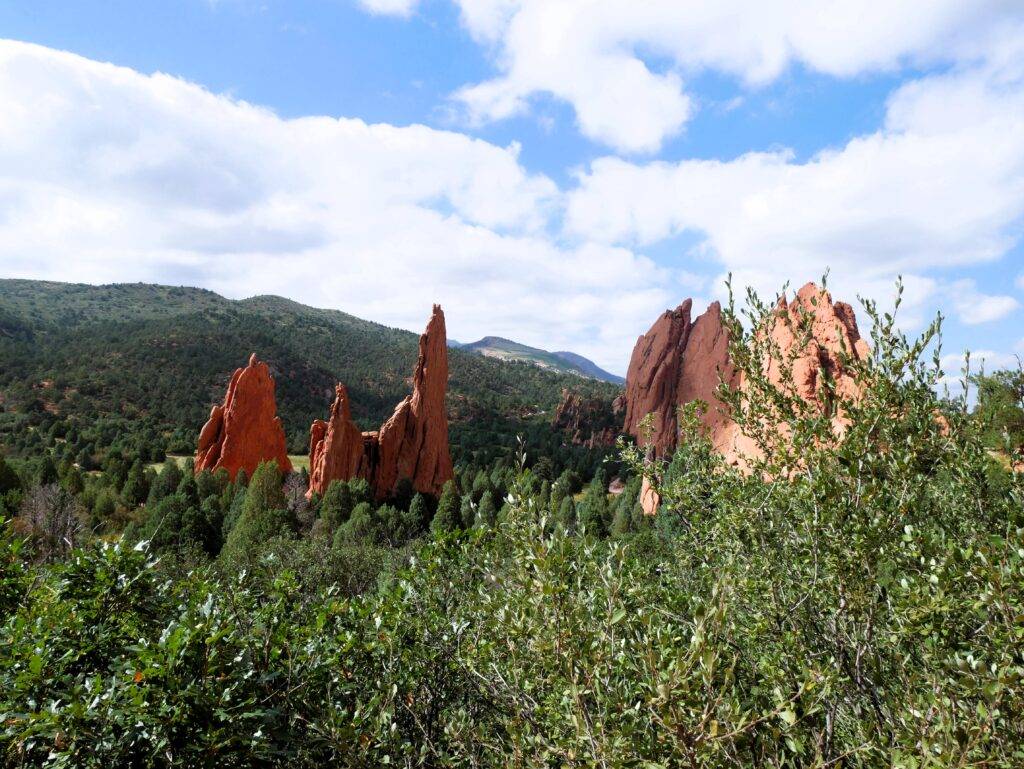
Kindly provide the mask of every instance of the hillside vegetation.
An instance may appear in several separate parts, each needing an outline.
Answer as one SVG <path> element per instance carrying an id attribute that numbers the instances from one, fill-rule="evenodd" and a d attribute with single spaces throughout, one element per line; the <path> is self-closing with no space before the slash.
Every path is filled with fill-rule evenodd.
<path id="1" fill-rule="evenodd" d="M 307 451 L 309 423 L 326 415 L 338 379 L 348 385 L 355 420 L 365 429 L 376 429 L 410 390 L 412 369 L 417 355 L 417 334 L 365 321 L 338 311 L 313 308 L 270 295 L 233 302 L 207 290 L 142 284 L 97 286 L 5 280 L 0 281 L 0 401 L 9 418 L 0 423 L 7 444 L 15 447 L 25 425 L 11 415 L 43 410 L 64 418 L 123 420 L 124 429 L 144 428 L 166 440 L 166 450 L 189 452 L 212 404 L 221 401 L 232 370 L 244 364 L 253 350 L 270 365 L 277 384 L 278 411 L 285 425 L 291 452 Z M 451 349 L 448 403 L 456 458 L 484 457 L 496 441 L 509 445 L 517 433 L 528 433 L 543 443 L 546 439 L 535 426 L 546 421 L 565 387 L 610 397 L 617 391 L 610 385 L 520 363 L 501 361 Z"/>

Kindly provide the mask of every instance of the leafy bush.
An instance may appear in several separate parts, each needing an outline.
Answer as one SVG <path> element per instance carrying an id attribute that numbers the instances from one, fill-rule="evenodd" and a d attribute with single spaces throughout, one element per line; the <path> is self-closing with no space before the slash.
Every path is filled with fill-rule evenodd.
<path id="1" fill-rule="evenodd" d="M 416 543 L 426 524 L 423 499 L 408 510 L 357 503 L 329 546 L 327 537 L 278 537 L 278 511 L 288 511 L 276 469 L 260 470 L 230 504 L 242 507 L 231 536 L 238 551 L 209 564 L 150 559 L 147 549 L 94 543 L 55 563 L 27 563 L 15 538 L 0 537 L 0 749 L 7 764 L 33 766 L 408 766 L 877 767 L 1019 767 L 1024 756 L 1024 482 L 1004 469 L 998 475 L 967 403 L 937 398 L 938 365 L 921 362 L 932 336 L 909 341 L 869 305 L 874 353 L 865 362 L 846 361 L 857 377 L 858 396 L 825 390 L 818 405 L 802 403 L 762 374 L 772 349 L 729 315 L 731 339 L 748 384 L 723 396 L 760 449 L 742 473 L 712 451 L 692 408 L 681 415 L 682 445 L 668 466 L 646 466 L 636 449 L 624 448 L 625 461 L 657 485 L 663 503 L 653 526 L 636 517 L 636 479 L 616 504 L 613 539 L 595 537 L 590 520 L 609 521 L 603 477 L 588 488 L 578 506 L 588 536 L 575 534 L 577 479 L 566 476 L 545 489 L 520 450 L 518 472 L 475 473 L 463 500 L 487 524 L 453 533 L 439 523 L 431 541 Z M 756 328 L 772 309 L 754 302 L 750 327 Z M 452 520 L 455 497 L 447 495 L 443 520 Z"/>

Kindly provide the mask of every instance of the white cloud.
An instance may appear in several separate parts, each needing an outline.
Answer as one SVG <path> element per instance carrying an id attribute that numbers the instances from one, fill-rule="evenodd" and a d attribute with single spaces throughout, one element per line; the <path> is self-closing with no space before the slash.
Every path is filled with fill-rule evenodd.
<path id="1" fill-rule="evenodd" d="M 1013 297 L 1005 295 L 988 295 L 977 290 L 975 281 L 968 279 L 962 279 L 951 284 L 947 293 L 961 321 L 968 325 L 976 325 L 1002 319 L 1020 308 L 1020 303 Z"/>
<path id="2" fill-rule="evenodd" d="M 585 241 L 560 247 L 550 235 L 561 194 L 551 179 L 524 171 L 514 146 L 502 148 L 456 133 L 415 126 L 369 125 L 359 120 L 312 117 L 290 120 L 166 75 L 145 76 L 131 70 L 32 45 L 0 41 L 0 271 L 4 276 L 92 282 L 156 281 L 202 285 L 235 297 L 269 292 L 415 330 L 422 327 L 433 301 L 444 303 L 452 337 L 467 340 L 494 333 L 555 349 L 575 349 L 614 370 L 623 370 L 637 331 L 672 301 L 673 274 L 622 247 Z"/>
<path id="3" fill-rule="evenodd" d="M 834 285 L 878 296 L 899 272 L 910 277 L 914 301 L 906 302 L 912 315 L 938 296 L 949 296 L 947 285 L 926 273 L 998 259 L 1016 242 L 1024 212 L 1024 82 L 1017 57 L 1012 68 L 988 64 L 926 78 L 901 87 L 890 97 L 884 128 L 798 163 L 787 151 L 746 154 L 732 160 L 692 160 L 639 164 L 612 157 L 600 158 L 578 176 L 578 187 L 569 193 L 565 229 L 576 236 L 638 248 L 690 231 L 704 236 L 702 252 L 736 275 L 737 281 L 770 290 L 789 278 L 811 278 L 831 267 Z M 975 305 L 957 308 L 968 322 L 991 321 L 1015 309 L 1017 300 L 1004 296 L 983 296 L 974 290 Z"/>
<path id="4" fill-rule="evenodd" d="M 495 0 L 452 0 L 460 6 L 464 25 L 477 40 L 493 51 L 499 74 L 493 79 L 461 89 L 456 94 L 477 121 L 501 119 L 526 110 L 532 97 L 545 93 L 573 105 L 582 134 L 624 152 L 650 152 L 682 128 L 694 109 L 685 89 L 685 78 L 708 68 L 732 75 L 752 88 L 770 82 L 795 64 L 838 77 L 938 62 L 964 63 L 990 57 L 1009 28 L 1024 21 L 1024 5 L 996 0 L 903 0 L 897 3 L 874 0 L 763 0 L 755 4 L 745 0 Z"/>
<path id="5" fill-rule="evenodd" d="M 984 370 L 989 373 L 997 370 L 1018 368 L 1018 355 L 988 350 L 970 351 L 970 371 L 972 375 Z M 962 377 L 962 373 L 966 358 L 964 354 L 951 354 L 942 356 L 940 364 L 949 379 L 958 380 Z"/>
<path id="6" fill-rule="evenodd" d="M 410 16 L 419 3 L 419 0 L 358 0 L 359 4 L 366 10 L 373 14 L 406 17 Z"/>

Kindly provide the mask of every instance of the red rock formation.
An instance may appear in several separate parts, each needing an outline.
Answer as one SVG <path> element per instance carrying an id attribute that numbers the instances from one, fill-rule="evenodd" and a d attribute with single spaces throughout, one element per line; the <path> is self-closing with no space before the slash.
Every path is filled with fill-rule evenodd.
<path id="1" fill-rule="evenodd" d="M 666 312 L 638 342 L 631 361 L 626 386 L 627 415 L 624 430 L 652 448 L 654 456 L 669 456 L 678 442 L 676 412 L 679 406 L 700 398 L 711 406 L 701 417 L 714 447 L 735 464 L 758 452 L 752 441 L 738 430 L 714 394 L 719 382 L 723 380 L 732 387 L 745 387 L 742 377 L 737 376 L 728 357 L 728 339 L 717 302 L 690 324 L 690 299 L 672 312 Z M 837 395 L 847 398 L 857 395 L 854 375 L 842 367 L 842 352 L 859 361 L 869 354 L 867 343 L 860 337 L 853 309 L 846 303 L 834 302 L 829 292 L 809 283 L 802 287 L 791 302 L 782 296 L 761 334 L 767 334 L 778 350 L 780 357 L 767 360 L 765 373 L 772 384 L 782 386 L 782 360 L 791 364 L 796 394 L 808 402 L 819 403 L 822 397 L 821 387 L 826 371 L 835 384 Z M 648 413 L 653 413 L 653 431 L 648 439 L 639 424 Z M 842 414 L 834 419 L 837 432 L 843 431 Z"/>
<path id="2" fill-rule="evenodd" d="M 317 420 L 312 424 L 310 448 L 311 473 L 309 494 L 324 492 L 331 481 L 360 477 L 369 480 L 378 499 L 392 495 L 400 479 L 408 479 L 416 491 L 438 496 L 445 482 L 454 476 L 449 447 L 445 398 L 448 375 L 447 349 L 444 314 L 436 304 L 425 332 L 420 339 L 419 356 L 413 377 L 413 393 L 402 401 L 379 431 L 360 433 L 351 418 L 347 393 L 343 385 L 337 384 L 335 399 L 328 422 Z"/>
<path id="3" fill-rule="evenodd" d="M 331 480 L 365 477 L 369 474 L 369 468 L 363 466 L 365 456 L 362 433 L 352 419 L 348 394 L 344 384 L 338 383 L 335 390 L 336 396 L 332 405 L 328 422 L 317 420 L 311 425 L 310 446 L 310 494 L 315 490 L 323 492 Z"/>
<path id="4" fill-rule="evenodd" d="M 432 315 L 419 343 L 419 355 L 413 378 L 413 393 L 399 404 L 391 418 L 381 427 L 378 438 L 380 456 L 374 483 L 379 498 L 389 495 L 401 479 L 408 478 L 417 491 L 438 496 L 445 482 L 454 477 L 450 454 L 445 399 L 448 376 L 448 359 L 444 313 L 439 305 L 434 305 Z"/>
<path id="5" fill-rule="evenodd" d="M 625 397 L 627 408 L 624 429 L 649 449 L 649 458 L 670 456 L 678 444 L 677 407 L 699 399 L 710 405 L 700 418 L 714 447 L 732 464 L 745 466 L 746 459 L 759 455 L 759 449 L 751 438 L 740 431 L 714 394 L 721 380 L 733 387 L 746 387 L 743 377 L 737 375 L 729 360 L 727 335 L 718 303 L 713 303 L 705 313 L 690 323 L 691 300 L 686 300 L 675 310 L 662 315 L 647 334 L 639 338 L 628 371 Z M 829 292 L 809 283 L 802 287 L 791 302 L 782 296 L 765 327 L 758 332 L 768 336 L 780 354 L 766 361 L 765 373 L 772 385 L 783 387 L 783 360 L 792 367 L 795 393 L 808 402 L 825 406 L 822 385 L 827 372 L 841 398 L 857 397 L 856 377 L 842 365 L 843 354 L 862 361 L 870 351 L 860 336 L 853 309 L 846 303 L 834 302 Z M 654 513 L 660 500 L 646 481 L 640 499 L 646 513 Z M 844 415 L 836 414 L 832 422 L 837 435 L 845 428 Z M 651 433 L 645 433 L 640 424 L 648 414 L 652 414 Z M 785 425 L 775 426 L 781 435 L 785 433 Z"/>
<path id="6" fill-rule="evenodd" d="M 287 455 L 284 430 L 280 418 L 276 416 L 275 384 L 266 364 L 258 360 L 254 352 L 246 368 L 238 368 L 231 378 L 223 404 L 212 407 L 209 419 L 201 430 L 195 462 L 195 472 L 226 468 L 232 480 L 242 468 L 250 477 L 261 461 L 276 460 L 282 472 L 290 472 L 292 467 Z"/>
<path id="7" fill-rule="evenodd" d="M 562 389 L 562 399 L 553 416 L 552 426 L 565 434 L 572 445 L 584 446 L 588 448 L 606 447 L 614 445 L 618 433 L 615 416 L 619 413 L 615 406 L 622 401 L 618 398 L 611 402 L 598 398 L 586 398 L 574 391 Z"/>
<path id="8" fill-rule="evenodd" d="M 830 293 L 809 282 L 799 290 L 791 302 L 784 295 L 779 300 L 773 313 L 759 333 L 769 339 L 776 352 L 765 361 L 764 372 L 772 385 L 782 390 L 787 388 L 785 369 L 789 368 L 792 375 L 792 393 L 808 403 L 823 408 L 828 407 L 822 387 L 827 375 L 833 383 L 836 395 L 844 399 L 856 397 L 858 388 L 854 374 L 843 366 L 843 354 L 862 361 L 870 352 L 867 344 L 860 336 L 854 312 L 849 304 L 833 301 Z M 726 422 L 713 436 L 716 448 L 724 454 L 730 463 L 744 467 L 748 458 L 760 456 L 761 449 L 750 436 L 744 435 L 734 423 Z M 834 434 L 842 435 L 847 420 L 842 413 L 836 413 L 832 418 Z M 784 423 L 773 427 L 780 436 L 785 436 L 788 428 Z M 746 384 L 741 377 L 738 386 L 744 388 Z"/>
<path id="9" fill-rule="evenodd" d="M 656 456 L 668 456 L 674 451 L 678 440 L 677 410 L 679 406 L 697 399 L 705 401 L 709 406 L 702 414 L 702 422 L 712 431 L 717 430 L 727 419 L 715 394 L 720 380 L 731 381 L 733 374 L 728 358 L 728 338 L 722 323 L 720 304 L 714 302 L 701 316 L 691 322 L 692 300 L 687 299 L 675 311 L 666 311 L 645 335 L 640 337 L 632 355 L 628 371 L 625 396 L 626 414 L 623 430 L 635 437 L 640 445 L 651 446 Z M 648 414 L 652 415 L 649 432 L 640 425 Z"/>

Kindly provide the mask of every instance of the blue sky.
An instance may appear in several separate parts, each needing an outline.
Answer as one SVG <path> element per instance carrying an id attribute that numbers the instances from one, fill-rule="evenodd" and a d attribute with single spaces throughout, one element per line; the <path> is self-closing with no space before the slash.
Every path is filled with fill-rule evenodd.
<path id="1" fill-rule="evenodd" d="M 938 309 L 948 316 L 945 349 L 985 351 L 991 365 L 1009 365 L 1024 348 L 1024 248 L 1024 12 L 1001 3 L 835 1 L 821 14 L 794 0 L 758 4 L 557 0 L 204 0 L 108 2 L 38 0 L 0 5 L 0 94 L 9 108 L 0 123 L 0 275 L 86 281 L 147 280 L 204 285 L 233 297 L 272 292 L 414 330 L 422 326 L 433 300 L 445 303 L 450 335 L 463 341 L 493 333 L 551 349 L 574 349 L 623 374 L 632 343 L 662 310 L 693 294 L 698 304 L 719 297 L 726 272 L 767 292 L 816 278 L 827 268 L 836 298 L 887 297 L 897 273 L 908 280 L 906 327 L 915 331 Z"/>

